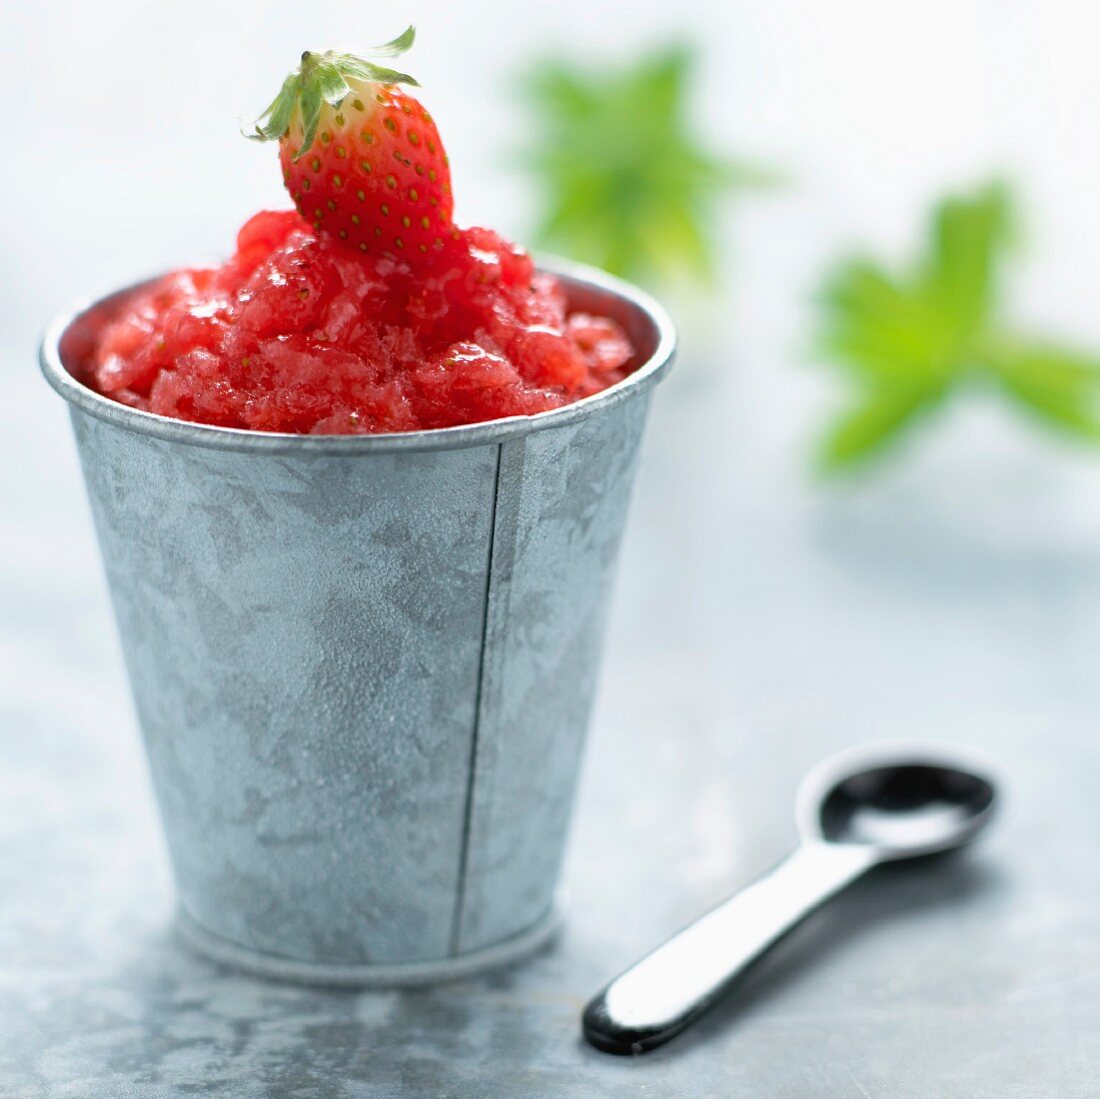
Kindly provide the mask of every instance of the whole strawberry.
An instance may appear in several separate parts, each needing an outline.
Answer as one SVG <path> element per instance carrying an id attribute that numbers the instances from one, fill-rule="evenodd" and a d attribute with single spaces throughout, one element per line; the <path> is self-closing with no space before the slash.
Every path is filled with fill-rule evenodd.
<path id="1" fill-rule="evenodd" d="M 287 78 L 276 98 L 260 118 L 252 138 L 279 141 L 284 180 L 299 212 L 319 231 L 362 253 L 388 256 L 415 265 L 418 257 L 440 250 L 454 232 L 449 164 L 433 120 L 416 99 L 397 86 L 418 84 L 412 77 L 355 56 L 331 51 L 320 54 L 304 52 L 299 68 Z M 416 33 L 411 26 L 401 36 L 370 51 L 372 56 L 397 57 L 411 47 Z"/>

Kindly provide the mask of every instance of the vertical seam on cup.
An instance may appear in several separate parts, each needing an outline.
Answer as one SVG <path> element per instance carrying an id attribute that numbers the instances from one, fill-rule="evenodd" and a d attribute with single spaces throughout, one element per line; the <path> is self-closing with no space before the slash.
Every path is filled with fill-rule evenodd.
<path id="1" fill-rule="evenodd" d="M 493 570 L 496 539 L 497 509 L 500 489 L 503 443 L 496 446 L 496 466 L 490 516 L 486 581 L 472 731 L 469 758 L 467 787 L 461 837 L 458 878 L 450 941 L 450 954 L 458 954 L 465 904 L 476 775 L 483 692 L 486 675 L 486 656 L 489 637 L 490 609 L 493 586 Z"/>

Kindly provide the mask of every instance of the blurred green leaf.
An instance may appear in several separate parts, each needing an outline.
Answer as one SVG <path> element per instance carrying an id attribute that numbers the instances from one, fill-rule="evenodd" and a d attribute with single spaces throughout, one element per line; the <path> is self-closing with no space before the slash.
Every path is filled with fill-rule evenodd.
<path id="1" fill-rule="evenodd" d="M 822 297 L 825 317 L 821 337 L 822 347 L 829 357 L 862 376 L 868 382 L 900 382 L 942 375 L 948 372 L 951 341 L 925 296 L 896 281 L 871 260 L 852 260 L 839 267 L 825 285 Z"/>
<path id="2" fill-rule="evenodd" d="M 990 364 L 1009 393 L 1028 410 L 1045 420 L 1071 432 L 1100 442 L 1100 358 L 1056 347 L 1016 340 L 990 342 Z"/>
<path id="3" fill-rule="evenodd" d="M 899 439 L 904 428 L 933 407 L 941 395 L 937 389 L 893 387 L 884 386 L 867 391 L 861 403 L 840 417 L 834 424 L 821 450 L 820 465 L 826 471 L 847 469 L 868 460 Z"/>
<path id="4" fill-rule="evenodd" d="M 821 450 L 821 465 L 828 470 L 844 470 L 885 450 L 892 439 L 970 379 L 990 376 L 1015 405 L 1066 432 L 1100 441 L 1100 359 L 1010 331 L 998 317 L 1000 286 L 1013 231 L 1012 200 L 1004 183 L 992 183 L 969 195 L 944 197 L 932 211 L 924 254 L 911 270 L 894 275 L 870 257 L 842 261 L 825 279 L 820 299 L 822 315 L 818 344 L 824 356 L 849 374 L 855 390 L 854 406 L 828 431 Z"/>
<path id="5" fill-rule="evenodd" d="M 996 304 L 1000 264 L 1011 238 L 1010 202 L 1006 186 L 999 182 L 988 185 L 970 197 L 946 197 L 933 212 L 929 250 L 918 284 L 946 330 L 965 351 L 965 341 L 979 333 Z"/>
<path id="6" fill-rule="evenodd" d="M 537 185 L 543 207 L 535 237 L 540 245 L 646 283 L 684 274 L 706 283 L 715 276 L 715 224 L 721 198 L 734 191 L 775 186 L 780 177 L 764 168 L 719 156 L 693 134 L 697 111 L 691 102 L 690 89 L 696 66 L 696 53 L 682 42 L 642 57 L 622 71 L 583 68 L 548 59 L 536 64 L 520 83 L 530 113 L 530 140 L 522 159 Z"/>

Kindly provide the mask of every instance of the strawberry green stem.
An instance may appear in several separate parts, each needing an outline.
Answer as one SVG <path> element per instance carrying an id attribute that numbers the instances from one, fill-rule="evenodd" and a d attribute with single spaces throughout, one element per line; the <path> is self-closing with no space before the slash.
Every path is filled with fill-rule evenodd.
<path id="1" fill-rule="evenodd" d="M 319 54 L 308 50 L 302 53 L 299 67 L 286 78 L 277 96 L 256 121 L 254 132 L 244 136 L 260 141 L 281 140 L 286 134 L 295 115 L 300 112 L 303 128 L 303 140 L 293 159 L 299 160 L 313 145 L 323 104 L 338 108 L 351 90 L 351 82 L 387 85 L 400 84 L 417 85 L 417 81 L 409 75 L 354 55 L 328 51 Z M 415 29 L 410 25 L 401 35 L 391 41 L 367 51 L 368 55 L 378 57 L 397 57 L 410 48 L 415 39 Z"/>

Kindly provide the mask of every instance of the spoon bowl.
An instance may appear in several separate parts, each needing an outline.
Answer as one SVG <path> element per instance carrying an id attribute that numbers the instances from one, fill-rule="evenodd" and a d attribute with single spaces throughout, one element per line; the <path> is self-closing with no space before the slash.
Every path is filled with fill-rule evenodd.
<path id="1" fill-rule="evenodd" d="M 798 817 L 803 838 L 837 844 L 855 844 L 872 848 L 879 862 L 932 854 L 957 847 L 971 839 L 985 825 L 994 810 L 995 789 L 982 764 L 953 756 L 950 761 L 929 756 L 927 748 L 909 752 L 901 748 L 877 748 L 875 755 L 846 753 L 826 761 L 807 777 L 798 797 Z"/>

